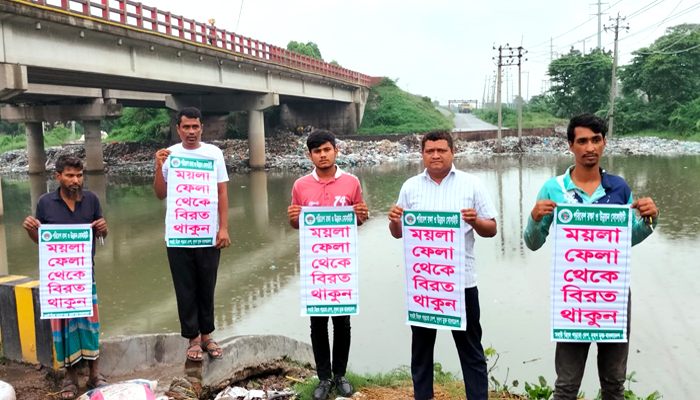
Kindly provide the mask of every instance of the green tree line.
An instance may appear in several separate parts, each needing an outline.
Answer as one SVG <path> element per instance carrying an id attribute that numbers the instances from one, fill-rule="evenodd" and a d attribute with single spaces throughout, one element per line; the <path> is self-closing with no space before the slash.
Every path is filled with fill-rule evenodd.
<path id="1" fill-rule="evenodd" d="M 682 24 L 669 28 L 649 46 L 640 48 L 632 53 L 633 57 L 630 63 L 619 67 L 618 72 L 621 91 L 616 95 L 614 113 L 614 131 L 618 134 L 628 134 L 646 131 L 669 132 L 686 137 L 700 134 L 700 24 Z M 598 49 L 585 55 L 573 48 L 569 53 L 549 63 L 548 72 L 552 85 L 547 93 L 533 97 L 527 106 L 527 111 L 544 112 L 560 118 L 569 118 L 580 113 L 593 113 L 608 119 L 610 104 L 610 93 L 613 58 L 612 52 Z"/>

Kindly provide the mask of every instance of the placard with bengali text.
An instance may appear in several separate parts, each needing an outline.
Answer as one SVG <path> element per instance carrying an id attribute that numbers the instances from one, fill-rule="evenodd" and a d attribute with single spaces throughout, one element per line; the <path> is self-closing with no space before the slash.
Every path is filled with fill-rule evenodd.
<path id="1" fill-rule="evenodd" d="M 322 316 L 355 315 L 359 313 L 357 219 L 352 207 L 303 207 L 299 217 L 300 257 L 301 316 Z"/>
<path id="2" fill-rule="evenodd" d="M 90 224 L 53 225 L 45 224 L 40 226 L 38 232 L 40 283 L 39 291 L 40 299 L 41 319 L 61 319 L 93 316 L 92 287 L 93 276 L 92 247 L 93 232 Z"/>
<path id="3" fill-rule="evenodd" d="M 552 323 L 551 340 L 558 342 L 627 342 L 627 308 L 628 304 L 633 211 L 629 206 L 561 204 L 554 209 L 554 221 L 552 226 L 554 237 L 551 285 Z"/>
<path id="4" fill-rule="evenodd" d="M 440 212 L 413 210 L 405 210 L 402 219 L 406 278 L 407 310 L 407 324 L 435 329 L 458 330 L 466 330 L 465 283 L 465 266 L 464 241 L 465 227 L 460 212 Z"/>
<path id="5" fill-rule="evenodd" d="M 218 227 L 218 204 L 217 173 L 214 159 L 199 157 L 183 156 L 176 154 L 171 154 L 166 162 L 169 163 L 167 187 L 166 236 L 167 247 L 210 247 L 215 245 Z"/>

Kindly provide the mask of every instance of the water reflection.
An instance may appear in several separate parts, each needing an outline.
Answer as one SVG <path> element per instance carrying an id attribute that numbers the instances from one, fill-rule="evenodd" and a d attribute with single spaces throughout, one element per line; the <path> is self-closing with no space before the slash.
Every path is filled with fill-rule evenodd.
<path id="1" fill-rule="evenodd" d="M 29 176 L 30 187 L 31 207 L 31 213 L 35 215 L 36 208 L 39 198 L 48 191 L 47 187 L 47 178 L 42 174 L 34 174 Z"/>
<path id="2" fill-rule="evenodd" d="M 651 196 L 662 211 L 656 233 L 633 251 L 633 285 L 640 296 L 636 297 L 630 370 L 637 370 L 640 391 L 659 389 L 668 398 L 693 398 L 682 386 L 700 372 L 695 362 L 700 354 L 694 334 L 700 327 L 700 319 L 684 312 L 688 305 L 700 301 L 700 296 L 688 282 L 700 280 L 700 270 L 688 267 L 699 257 L 700 193 L 700 157 L 615 157 L 615 171 L 628 181 L 636 197 Z M 457 167 L 475 174 L 483 181 L 498 210 L 499 238 L 477 240 L 475 248 L 478 266 L 485 345 L 492 345 L 503 353 L 499 365 L 510 368 L 512 377 L 534 381 L 539 374 L 553 379 L 553 346 L 548 339 L 550 247 L 533 253 L 525 249 L 520 236 L 541 185 L 548 179 L 563 172 L 573 161 L 569 156 L 503 157 L 456 159 Z M 222 253 L 215 301 L 217 334 L 277 333 L 308 341 L 308 320 L 299 316 L 298 257 L 298 234 L 288 226 L 286 209 L 290 202 L 293 183 L 301 174 L 255 172 L 249 175 L 232 175 L 228 184 L 230 248 Z M 104 337 L 141 333 L 178 332 L 179 324 L 163 236 L 165 203 L 156 199 L 152 189 L 152 178 L 89 175 L 85 186 L 98 193 L 110 231 L 104 247 L 97 248 L 96 271 Z M 362 273 L 359 278 L 362 291 L 361 314 L 353 319 L 353 343 L 350 366 L 359 371 L 384 371 L 409 362 L 410 330 L 404 326 L 403 274 L 401 242 L 390 237 L 385 214 L 396 201 L 402 182 L 423 170 L 421 164 L 387 164 L 350 170 L 360 181 L 373 218 L 360 231 Z M 38 254 L 22 228 L 22 220 L 33 211 L 39 195 L 56 187 L 55 180 L 34 177 L 2 178 L 2 191 L 5 208 L 5 239 L 0 228 L 0 268 L 5 243 L 9 273 L 37 276 Z M 458 361 L 450 337 L 440 334 L 436 350 L 437 359 L 449 370 L 458 371 Z M 583 389 L 591 393 L 595 384 L 595 356 L 590 357 Z M 603 167 L 609 170 L 613 160 L 606 157 Z M 378 327 L 392 335 L 376 335 Z M 538 357 L 540 361 L 522 364 Z"/>

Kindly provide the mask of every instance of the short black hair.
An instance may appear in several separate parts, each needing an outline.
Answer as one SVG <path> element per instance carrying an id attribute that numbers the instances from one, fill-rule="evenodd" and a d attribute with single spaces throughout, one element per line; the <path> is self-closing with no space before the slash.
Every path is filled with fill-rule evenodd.
<path id="1" fill-rule="evenodd" d="M 443 130 L 436 130 L 426 133 L 423 137 L 421 143 L 421 152 L 424 150 L 426 141 L 431 141 L 446 140 L 450 149 L 454 150 L 453 144 L 453 140 L 450 132 Z"/>
<path id="2" fill-rule="evenodd" d="M 606 122 L 601 118 L 593 114 L 582 114 L 571 118 L 567 130 L 567 134 L 568 142 L 573 143 L 575 139 L 575 127 L 583 127 L 591 129 L 595 133 L 600 133 L 604 139 L 608 130 Z"/>
<path id="3" fill-rule="evenodd" d="M 81 171 L 85 168 L 81 159 L 73 155 L 64 154 L 59 157 L 56 162 L 55 167 L 55 172 L 61 174 L 67 166 L 68 167 Z"/>
<path id="4" fill-rule="evenodd" d="M 181 110 L 178 113 L 176 118 L 178 127 L 180 125 L 183 116 L 192 119 L 199 119 L 201 124 L 202 117 L 202 113 L 198 108 L 194 107 L 186 107 Z"/>
<path id="5" fill-rule="evenodd" d="M 335 149 L 336 147 L 335 135 L 331 131 L 325 130 L 316 129 L 309 134 L 307 141 L 307 146 L 310 153 L 314 149 L 319 147 L 326 143 L 330 143 Z"/>

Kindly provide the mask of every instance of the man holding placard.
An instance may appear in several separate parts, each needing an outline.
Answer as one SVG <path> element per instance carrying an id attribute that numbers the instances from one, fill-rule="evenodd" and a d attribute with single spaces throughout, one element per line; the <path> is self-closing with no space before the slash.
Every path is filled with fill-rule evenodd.
<path id="1" fill-rule="evenodd" d="M 552 288 L 552 340 L 557 341 L 555 361 L 556 377 L 554 400 L 575 400 L 581 383 L 591 341 L 597 342 L 599 376 L 603 400 L 624 400 L 631 305 L 629 293 L 629 248 L 641 242 L 653 232 L 659 213 L 651 197 L 633 200 L 631 190 L 623 178 L 606 173 L 599 165 L 606 143 L 607 127 L 604 120 L 594 115 L 586 114 L 571 118 L 567 131 L 569 147 L 575 158 L 575 164 L 562 175 L 548 180 L 540 190 L 523 235 L 526 246 L 532 250 L 537 250 L 544 244 L 554 222 L 555 235 Z M 638 210 L 643 219 L 634 219 L 631 209 Z"/>
<path id="2" fill-rule="evenodd" d="M 89 368 L 88 389 L 106 385 L 106 380 L 99 372 L 98 364 L 99 350 L 99 320 L 94 272 L 95 239 L 99 237 L 101 242 L 108 232 L 97 194 L 83 189 L 83 162 L 75 156 L 63 155 L 58 158 L 55 167 L 55 177 L 61 186 L 55 191 L 41 196 L 36 207 L 36 218 L 28 215 L 23 225 L 31 239 L 40 245 L 40 290 L 42 319 L 51 318 L 56 360 L 60 368 L 66 368 L 66 375 L 59 397 L 63 399 L 75 399 L 78 392 L 78 374 L 74 366 L 82 360 L 87 360 Z"/>
<path id="3" fill-rule="evenodd" d="M 177 131 L 182 142 L 165 149 L 158 150 L 156 154 L 156 166 L 154 188 L 157 197 L 162 200 L 167 198 L 166 229 L 167 253 L 176 294 L 182 336 L 189 340 L 187 360 L 198 362 L 203 361 L 203 350 L 216 360 L 223 357 L 222 351 L 210 335 L 214 330 L 214 295 L 221 249 L 230 246 L 231 242 L 227 231 L 228 211 L 227 182 L 228 176 L 222 151 L 217 147 L 200 141 L 203 129 L 201 112 L 197 108 L 189 107 L 180 111 L 177 116 Z"/>
<path id="4" fill-rule="evenodd" d="M 368 207 L 363 201 L 359 180 L 355 176 L 345 173 L 335 163 L 338 151 L 333 133 L 325 130 L 315 130 L 308 136 L 307 143 L 309 157 L 315 166 L 314 172 L 295 181 L 292 193 L 292 203 L 288 208 L 289 223 L 295 229 L 302 229 L 300 236 L 302 260 L 309 260 L 308 265 L 302 265 L 302 299 L 305 304 L 312 302 L 324 304 L 321 306 L 305 306 L 302 315 L 311 315 L 311 337 L 319 383 L 313 394 L 313 400 L 326 400 L 334 383 L 341 396 L 350 397 L 353 393 L 353 386 L 345 379 L 350 347 L 350 314 L 357 314 L 357 273 L 356 226 L 363 224 L 369 217 Z M 332 361 L 328 333 L 328 315 L 332 316 L 334 331 Z M 320 207 L 320 213 L 309 212 L 300 224 L 300 215 L 304 215 L 303 207 Z M 305 249 L 305 238 L 315 243 Z M 305 225 L 311 226 L 308 233 L 303 229 Z M 309 283 L 309 290 L 304 290 L 304 283 Z M 333 208 L 340 208 L 334 213 Z M 306 270 L 311 272 L 306 276 Z M 341 303 L 347 304 L 341 308 Z"/>
<path id="5" fill-rule="evenodd" d="M 482 335 L 474 253 L 474 232 L 483 237 L 493 237 L 497 234 L 496 211 L 481 180 L 473 175 L 456 169 L 452 163 L 454 156 L 453 139 L 448 131 L 432 131 L 422 138 L 421 151 L 425 167 L 424 172 L 406 181 L 401 188 L 397 205 L 391 207 L 389 214 L 391 234 L 396 238 L 404 238 L 406 259 L 407 293 L 409 306 L 407 320 L 412 330 L 412 346 L 411 367 L 415 399 L 422 400 L 433 399 L 433 355 L 437 329 L 450 329 L 456 345 L 464 378 L 466 395 L 469 400 L 488 400 L 487 366 L 481 341 Z"/>

